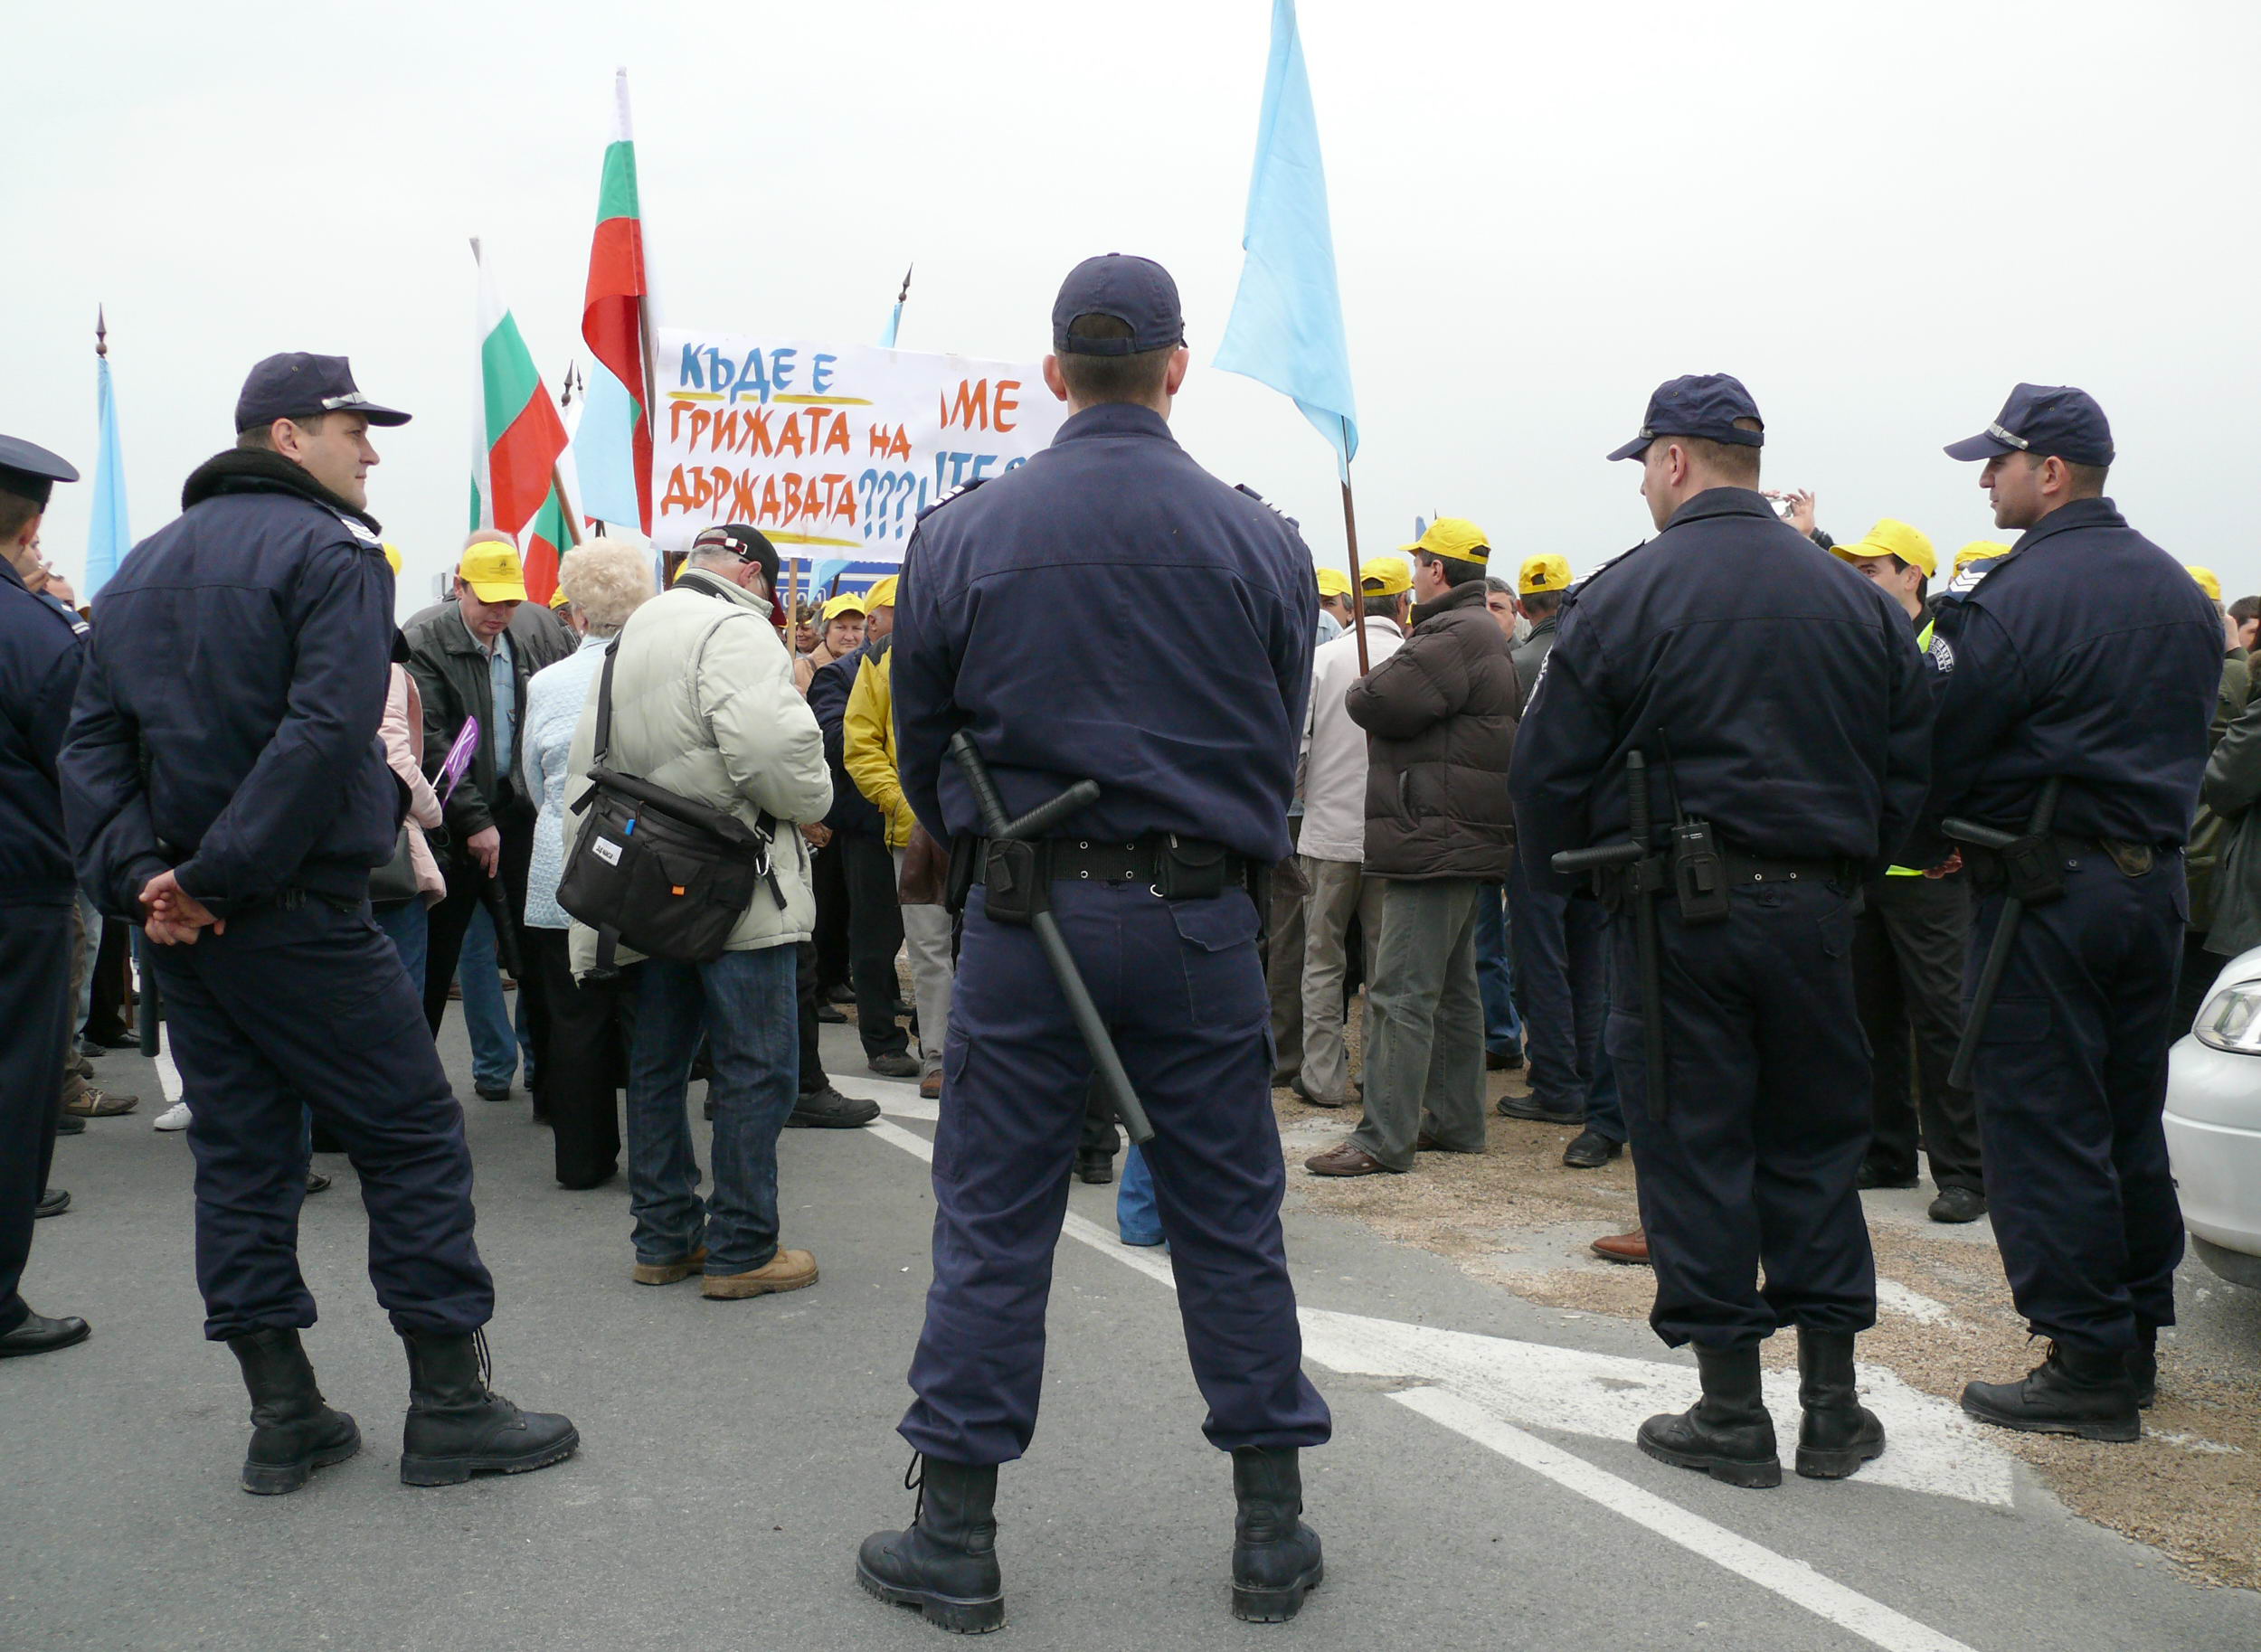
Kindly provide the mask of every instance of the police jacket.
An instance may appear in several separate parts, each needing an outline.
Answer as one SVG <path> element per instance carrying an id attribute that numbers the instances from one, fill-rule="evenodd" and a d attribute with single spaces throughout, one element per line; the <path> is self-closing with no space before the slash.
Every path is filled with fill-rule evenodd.
<path id="1" fill-rule="evenodd" d="M 1364 869 L 1373 875 L 1404 879 L 1461 878 L 1502 881 L 1512 861 L 1514 832 L 1507 775 L 1514 747 L 1519 694 L 1509 645 L 1487 606 L 1488 589 L 1481 578 L 1458 586 L 1414 611 L 1414 626 L 1401 647 L 1348 689 L 1344 701 L 1350 719 L 1368 732 Z"/>
<path id="2" fill-rule="evenodd" d="M 1932 790 L 1916 853 L 1937 860 L 1951 847 L 1937 825 L 1947 815 L 2022 831 L 2043 779 L 2063 777 L 2053 829 L 2065 835 L 2174 847 L 2184 844 L 2193 820 L 2222 674 L 2221 623 L 2210 601 L 2174 560 L 2129 526 L 2109 500 L 2091 497 L 2063 505 L 2026 533 L 1973 588 L 1940 603 L 1932 647 L 1939 699 Z"/>
<path id="3" fill-rule="evenodd" d="M 1528 705 L 1547 659 L 1554 645 L 1559 616 L 1558 612 L 1549 614 L 1534 623 L 1531 632 L 1523 643 L 1513 649 L 1512 656 L 1518 684 L 1518 716 Z"/>
<path id="4" fill-rule="evenodd" d="M 1629 832 L 1624 754 L 1638 748 L 1650 764 L 1651 815 L 1667 822 L 1673 806 L 1711 823 L 1723 845 L 1755 857 L 1853 860 L 1879 873 L 1916 821 L 1925 792 L 1931 708 L 1926 672 L 1905 612 L 1880 590 L 1779 519 L 1757 491 L 1720 486 L 1689 498 L 1655 539 L 1608 564 L 1566 595 L 1545 673 L 1527 709 L 1510 774 L 1521 852 L 1528 875 L 1549 878 L 1555 852 L 1624 840 Z"/>
<path id="5" fill-rule="evenodd" d="M 372 520 L 327 491 L 291 461 L 264 450 L 227 450 L 198 468 L 184 488 L 184 514 L 137 546 L 102 590 L 61 765 L 66 817 L 83 887 L 107 913 L 138 919 L 141 886 L 169 866 L 187 893 L 222 918 L 294 889 L 350 900 L 365 895 L 368 871 L 392 857 L 406 805 L 378 735 L 387 697 L 394 584 Z"/>
<path id="6" fill-rule="evenodd" d="M 58 776 L 58 762 L 80 671 L 84 622 L 29 592 L 14 567 L 0 558 L 0 906 L 71 904 L 75 878 L 65 833 Z"/>
<path id="7" fill-rule="evenodd" d="M 812 676 L 806 698 L 823 734 L 824 749 L 831 776 L 833 802 L 823 822 L 836 834 L 885 841 L 886 823 L 876 806 L 863 795 L 845 764 L 845 714 L 858 675 L 874 645 L 867 643 L 819 667 Z"/>
<path id="8" fill-rule="evenodd" d="M 506 793 L 511 801 L 508 812 L 523 821 L 533 814 L 540 799 L 528 798 L 516 775 L 498 776 L 490 656 L 474 637 L 457 604 L 451 602 L 405 628 L 402 636 L 408 650 L 407 668 L 416 680 L 423 701 L 426 773 L 437 777 L 468 716 L 477 716 L 482 735 L 469 768 L 443 807 L 455 856 L 468 861 L 467 838 L 497 822 L 498 807 Z M 572 653 L 572 647 L 560 644 L 551 631 L 531 628 L 521 636 L 514 614 L 510 635 L 520 750 L 530 681 L 538 671 Z"/>
<path id="9" fill-rule="evenodd" d="M 913 533 L 897 597 L 892 679 L 900 780 L 918 818 L 937 839 L 981 830 L 976 803 L 945 747 L 964 728 L 985 758 L 1010 813 L 1022 813 L 1085 777 L 1102 788 L 1099 801 L 1069 820 L 1065 834 L 1125 842 L 1156 833 L 1178 833 L 1269 864 L 1290 853 L 1286 824 L 1310 675 L 1318 596 L 1312 562 L 1291 523 L 1257 498 L 1216 480 L 1177 445 L 1162 415 L 1145 406 L 1108 402 L 1073 413 L 1045 449 L 997 478 L 932 507 Z"/>

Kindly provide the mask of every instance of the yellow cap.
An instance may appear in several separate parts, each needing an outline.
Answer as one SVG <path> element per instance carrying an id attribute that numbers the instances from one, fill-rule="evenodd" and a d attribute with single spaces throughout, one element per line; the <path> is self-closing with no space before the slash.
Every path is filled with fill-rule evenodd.
<path id="1" fill-rule="evenodd" d="M 1969 543 L 1957 552 L 1954 561 L 1954 570 L 1959 572 L 1972 562 L 2007 555 L 2013 549 L 2010 544 L 2000 542 L 1977 541 Z"/>
<path id="2" fill-rule="evenodd" d="M 483 541 L 465 550 L 457 572 L 479 600 L 486 602 L 516 602 L 527 599 L 521 561 L 516 550 L 505 543 Z"/>
<path id="3" fill-rule="evenodd" d="M 875 582 L 865 593 L 866 612 L 883 607 L 891 607 L 895 604 L 899 576 L 889 575 Z"/>
<path id="4" fill-rule="evenodd" d="M 1487 537 L 1481 529 L 1466 519 L 1444 517 L 1433 522 L 1418 541 L 1399 547 L 1403 552 L 1419 552 L 1481 565 L 1487 563 L 1490 549 Z"/>
<path id="5" fill-rule="evenodd" d="M 1343 598 L 1350 595 L 1352 587 L 1347 571 L 1330 567 L 1320 567 L 1316 570 L 1317 586 L 1321 598 Z"/>
<path id="6" fill-rule="evenodd" d="M 402 566 L 402 557 L 397 547 L 389 542 L 384 542 L 382 547 L 384 556 L 393 573 L 397 580 Z"/>
<path id="7" fill-rule="evenodd" d="M 2221 590 L 2218 578 L 2212 570 L 2200 565 L 2188 565 L 2188 571 L 2197 583 L 2211 600 L 2218 604 L 2221 600 Z"/>
<path id="8" fill-rule="evenodd" d="M 824 604 L 821 610 L 822 618 L 827 623 L 845 616 L 862 617 L 867 613 L 867 604 L 864 595 L 850 591 L 842 593 L 831 599 Z"/>
<path id="9" fill-rule="evenodd" d="M 1519 595 L 1564 590 L 1572 581 L 1572 573 L 1566 559 L 1557 554 L 1543 553 L 1527 559 L 1519 571 L 1518 588 Z"/>
<path id="10" fill-rule="evenodd" d="M 1361 588 L 1364 595 L 1369 597 L 1395 595 L 1410 590 L 1413 582 L 1411 566 L 1404 557 L 1384 556 L 1367 561 L 1361 568 Z"/>
<path id="11" fill-rule="evenodd" d="M 548 600 L 548 606 L 553 610 L 563 610 L 570 607 L 571 603 L 561 583 L 553 590 L 551 597 Z"/>
<path id="12" fill-rule="evenodd" d="M 1859 542 L 1833 545 L 1834 555 L 1849 562 L 1890 555 L 1918 569 L 1927 580 L 1937 575 L 1937 560 L 1931 541 L 1919 531 L 1898 520 L 1880 519 Z"/>

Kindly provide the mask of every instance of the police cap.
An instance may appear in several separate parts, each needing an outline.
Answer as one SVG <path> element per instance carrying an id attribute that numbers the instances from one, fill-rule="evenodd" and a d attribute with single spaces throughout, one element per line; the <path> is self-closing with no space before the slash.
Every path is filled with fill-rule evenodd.
<path id="1" fill-rule="evenodd" d="M 304 419 L 332 412 L 358 412 L 374 426 L 400 426 L 410 421 L 411 414 L 374 402 L 357 389 L 346 357 L 288 352 L 270 356 L 257 363 L 247 376 L 235 408 L 235 424 L 239 432 L 271 423 L 277 419 Z"/>
<path id="2" fill-rule="evenodd" d="M 2072 464 L 2105 467 L 2114 461 L 2114 450 L 2108 420 L 2099 404 L 2085 392 L 2070 386 L 2045 386 L 2021 382 L 2013 389 L 1994 422 L 1983 432 L 1944 448 L 1949 458 L 1967 461 L 1983 460 L 2013 451 L 2023 451 L 2037 458 L 2054 456 Z"/>
<path id="3" fill-rule="evenodd" d="M 1174 280 L 1160 264 L 1141 257 L 1112 253 L 1086 259 L 1073 269 L 1062 284 L 1052 313 L 1055 353 L 1112 355 L 1140 354 L 1182 345 L 1185 341 L 1179 298 Z M 1074 337 L 1069 329 L 1080 316 L 1102 314 L 1124 323 L 1130 330 L 1128 337 Z"/>
<path id="4" fill-rule="evenodd" d="M 56 482 L 74 482 L 80 479 L 76 468 L 59 456 L 29 441 L 0 435 L 0 492 L 24 498 L 44 509 Z"/>
<path id="5" fill-rule="evenodd" d="M 1733 445 L 1764 446 L 1763 426 L 1755 401 L 1740 381 L 1729 374 L 1685 375 L 1660 385 L 1651 398 L 1639 435 L 1607 456 L 1613 461 L 1640 458 L 1656 437 L 1679 435 Z M 1762 423 L 1761 430 L 1738 429 L 1735 422 L 1738 418 Z"/>

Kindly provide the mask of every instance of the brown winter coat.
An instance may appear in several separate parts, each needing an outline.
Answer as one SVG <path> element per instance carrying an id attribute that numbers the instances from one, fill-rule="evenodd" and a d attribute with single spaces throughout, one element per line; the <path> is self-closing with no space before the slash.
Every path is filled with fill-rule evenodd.
<path id="1" fill-rule="evenodd" d="M 1464 583 L 1414 612 L 1415 626 L 1401 648 L 1346 693 L 1348 714 L 1369 734 L 1365 869 L 1369 875 L 1410 879 L 1471 878 L 1494 882 L 1505 879 L 1513 857 L 1513 828 L 1507 778 L 1520 698 L 1509 642 L 1486 606 L 1487 587 L 1481 580 Z"/>

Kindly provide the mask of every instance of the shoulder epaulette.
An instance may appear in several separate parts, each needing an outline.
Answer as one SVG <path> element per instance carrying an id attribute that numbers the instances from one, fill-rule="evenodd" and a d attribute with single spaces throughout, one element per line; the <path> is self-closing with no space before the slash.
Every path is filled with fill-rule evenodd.
<path id="1" fill-rule="evenodd" d="M 1300 522 L 1289 514 L 1278 505 L 1265 498 L 1244 483 L 1234 485 L 1235 491 L 1263 505 L 1278 515 L 1300 534 Z"/>
<path id="2" fill-rule="evenodd" d="M 985 477 L 967 480 L 943 495 L 932 504 L 918 512 L 914 520 L 919 522 L 994 478 Z"/>
<path id="3" fill-rule="evenodd" d="M 1645 540 L 1599 565 L 1585 576 L 1567 588 L 1565 594 L 1566 603 L 1573 601 L 1596 581 L 1624 564 L 1653 541 Z"/>

